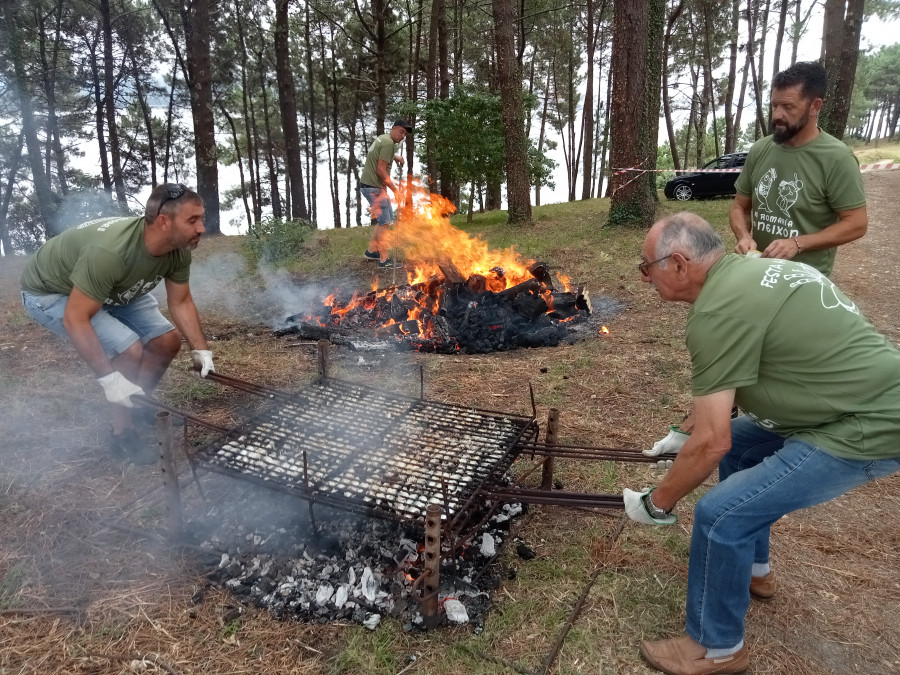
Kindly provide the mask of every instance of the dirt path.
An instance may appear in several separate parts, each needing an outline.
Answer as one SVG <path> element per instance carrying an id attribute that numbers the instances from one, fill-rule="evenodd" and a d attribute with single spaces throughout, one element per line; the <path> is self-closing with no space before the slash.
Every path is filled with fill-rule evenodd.
<path id="1" fill-rule="evenodd" d="M 900 259 L 898 255 L 898 237 L 894 229 L 898 224 L 898 212 L 897 203 L 900 198 L 900 171 L 876 171 L 863 175 L 868 204 L 869 228 L 866 236 L 841 248 L 837 257 L 834 279 L 847 294 L 858 303 L 866 316 L 895 343 L 900 342 L 900 279 L 896 272 Z"/>

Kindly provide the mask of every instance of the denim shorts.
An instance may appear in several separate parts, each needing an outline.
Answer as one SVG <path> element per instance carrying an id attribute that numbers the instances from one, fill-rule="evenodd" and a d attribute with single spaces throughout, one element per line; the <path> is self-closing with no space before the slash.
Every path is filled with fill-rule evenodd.
<path id="1" fill-rule="evenodd" d="M 108 358 L 112 358 L 122 353 L 138 340 L 145 344 L 175 328 L 161 313 L 156 298 L 148 293 L 125 305 L 117 306 L 105 305 L 91 318 L 91 324 L 95 331 Z M 23 305 L 27 314 L 38 323 L 64 339 L 69 339 L 62 321 L 69 296 L 62 294 L 35 295 L 23 289 L 22 294 Z"/>
<path id="2" fill-rule="evenodd" d="M 394 217 L 391 201 L 386 188 L 377 188 L 364 186 L 360 186 L 360 191 L 370 206 L 370 214 L 372 218 L 377 220 L 377 224 L 381 226 L 392 224 Z"/>

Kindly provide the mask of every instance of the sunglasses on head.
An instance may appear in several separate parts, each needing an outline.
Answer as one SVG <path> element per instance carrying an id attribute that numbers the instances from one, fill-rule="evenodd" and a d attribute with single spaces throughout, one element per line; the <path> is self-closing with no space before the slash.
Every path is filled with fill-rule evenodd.
<path id="1" fill-rule="evenodd" d="M 183 184 L 175 184 L 167 187 L 163 198 L 161 201 L 157 210 L 156 217 L 159 216 L 162 208 L 167 202 L 176 200 L 182 197 L 189 189 Z"/>

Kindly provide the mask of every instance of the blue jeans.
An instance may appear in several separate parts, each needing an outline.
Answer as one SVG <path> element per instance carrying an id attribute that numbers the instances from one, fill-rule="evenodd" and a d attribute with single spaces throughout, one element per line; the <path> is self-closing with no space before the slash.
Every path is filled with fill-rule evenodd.
<path id="1" fill-rule="evenodd" d="M 99 339 L 103 349 L 108 358 L 113 358 L 123 352 L 139 339 L 143 345 L 175 328 L 159 311 L 157 299 L 148 293 L 124 305 L 105 305 L 91 318 L 91 324 Z M 38 323 L 62 338 L 68 340 L 63 319 L 69 296 L 61 294 L 36 295 L 23 290 L 22 295 L 23 306 L 27 314 Z"/>
<path id="2" fill-rule="evenodd" d="M 386 188 L 382 188 L 366 187 L 360 186 L 360 192 L 367 201 L 370 206 L 370 212 L 371 218 L 377 220 L 378 225 L 383 226 L 391 224 L 394 218 L 391 201 Z"/>
<path id="3" fill-rule="evenodd" d="M 691 544 L 686 611 L 686 632 L 701 645 L 711 649 L 732 647 L 743 639 L 745 616 L 750 604 L 749 588 L 752 564 L 768 562 L 770 527 L 784 514 L 830 500 L 859 485 L 900 470 L 900 458 L 861 461 L 838 458 L 804 441 L 788 439 L 762 428 L 744 415 L 732 421 L 732 447 L 719 463 L 719 482 L 696 504 Z"/>

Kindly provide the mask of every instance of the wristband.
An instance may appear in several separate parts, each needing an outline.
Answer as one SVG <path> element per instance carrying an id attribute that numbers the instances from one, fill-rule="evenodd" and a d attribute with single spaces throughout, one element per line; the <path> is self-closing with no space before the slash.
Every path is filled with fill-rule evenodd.
<path id="1" fill-rule="evenodd" d="M 797 247 L 797 251 L 798 253 L 802 252 L 802 250 L 801 246 L 797 237 L 792 238 L 792 239 L 795 243 Z"/>
<path id="2" fill-rule="evenodd" d="M 656 520 L 665 519 L 670 513 L 670 511 L 666 511 L 658 507 L 653 503 L 651 495 L 653 491 L 652 489 L 642 498 L 645 507 L 649 515 Z"/>

